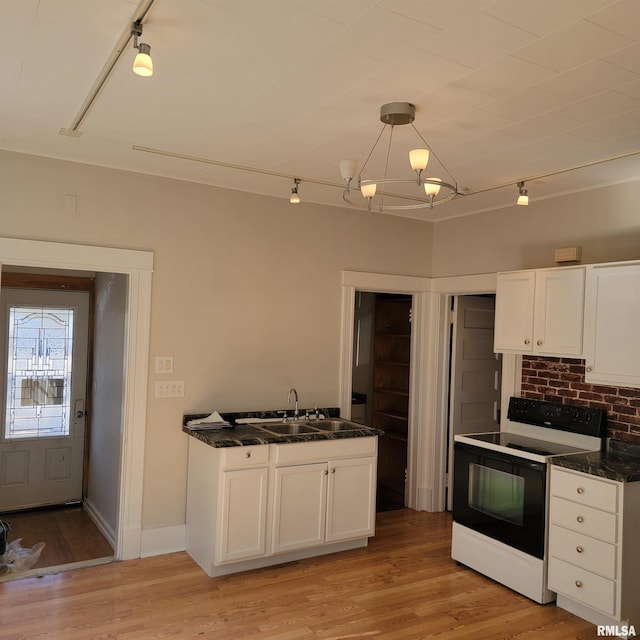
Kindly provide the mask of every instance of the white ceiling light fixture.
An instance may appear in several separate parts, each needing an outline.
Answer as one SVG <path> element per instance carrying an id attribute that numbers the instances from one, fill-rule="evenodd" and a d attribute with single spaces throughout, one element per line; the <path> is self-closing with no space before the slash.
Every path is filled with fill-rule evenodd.
<path id="1" fill-rule="evenodd" d="M 382 106 L 380 110 L 380 119 L 384 124 L 382 129 L 368 155 L 354 186 L 352 182 L 356 176 L 357 164 L 355 160 L 341 160 L 340 171 L 346 186 L 343 195 L 343 200 L 352 206 L 381 211 L 398 211 L 424 208 L 446 203 L 459 195 L 457 183 L 413 124 L 415 117 L 415 105 L 407 102 L 392 102 Z M 392 143 L 394 127 L 409 124 L 424 146 L 409 151 L 409 163 L 416 175 L 414 179 L 392 178 L 386 177 Z M 365 169 L 387 127 L 390 130 L 386 156 L 384 175 L 380 178 L 363 178 Z M 430 155 L 434 156 L 448 175 L 449 182 L 437 177 L 424 178 L 422 175 L 428 164 Z M 351 189 L 360 191 L 364 201 L 353 198 Z M 416 188 L 407 192 L 406 184 L 415 184 Z M 400 194 L 393 187 L 405 187 Z M 385 191 L 388 185 L 390 190 Z"/>
<path id="2" fill-rule="evenodd" d="M 147 43 L 138 43 L 138 39 L 142 34 L 142 21 L 137 21 L 132 24 L 131 33 L 133 37 L 133 47 L 138 50 L 137 54 L 134 61 L 132 70 L 135 74 L 145 77 L 153 76 L 153 62 L 150 54 L 151 48 Z"/>
<path id="3" fill-rule="evenodd" d="M 301 202 L 300 197 L 298 193 L 298 186 L 300 183 L 300 179 L 294 177 L 294 185 L 291 190 L 291 193 L 289 201 L 292 204 L 297 204 Z"/>
<path id="4" fill-rule="evenodd" d="M 519 191 L 519 196 L 517 200 L 517 205 L 524 206 L 528 206 L 529 202 L 528 191 L 524 187 L 524 180 L 517 183 Z"/>

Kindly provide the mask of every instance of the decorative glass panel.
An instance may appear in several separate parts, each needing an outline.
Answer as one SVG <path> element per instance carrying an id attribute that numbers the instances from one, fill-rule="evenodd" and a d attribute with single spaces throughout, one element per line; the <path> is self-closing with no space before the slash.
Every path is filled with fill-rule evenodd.
<path id="1" fill-rule="evenodd" d="M 11 306 L 9 312 L 8 359 L 5 428 L 5 438 L 9 439 L 65 436 L 70 434 L 71 378 L 74 309 Z"/>

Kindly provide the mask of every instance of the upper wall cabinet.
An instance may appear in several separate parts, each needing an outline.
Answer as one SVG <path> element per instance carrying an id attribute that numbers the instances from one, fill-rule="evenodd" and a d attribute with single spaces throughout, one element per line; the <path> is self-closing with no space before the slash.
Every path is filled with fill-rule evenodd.
<path id="1" fill-rule="evenodd" d="M 586 381 L 619 386 L 640 387 L 640 263 L 626 263 L 624 264 L 595 266 L 588 270 L 586 290 L 585 340 Z"/>
<path id="2" fill-rule="evenodd" d="M 562 268 L 499 273 L 497 277 L 496 311 L 494 341 L 494 351 L 499 352 L 553 356 L 581 357 L 582 350 L 585 272 L 584 267 L 566 267 Z"/>

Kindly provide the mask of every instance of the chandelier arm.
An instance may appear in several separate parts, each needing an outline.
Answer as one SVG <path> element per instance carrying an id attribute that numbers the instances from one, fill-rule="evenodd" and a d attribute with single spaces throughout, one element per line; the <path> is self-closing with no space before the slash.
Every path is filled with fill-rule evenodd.
<path id="1" fill-rule="evenodd" d="M 359 173 L 360 173 L 361 176 L 365 168 L 375 149 L 387 125 L 385 124 L 384 124 L 380 132 L 369 153 Z"/>
<path id="2" fill-rule="evenodd" d="M 445 171 L 452 180 L 456 187 L 457 192 L 457 182 L 453 176 L 439 157 L 434 150 L 430 146 L 425 139 L 420 133 L 413 123 L 409 123 L 415 132 L 424 143 L 426 147 L 435 158 Z"/>

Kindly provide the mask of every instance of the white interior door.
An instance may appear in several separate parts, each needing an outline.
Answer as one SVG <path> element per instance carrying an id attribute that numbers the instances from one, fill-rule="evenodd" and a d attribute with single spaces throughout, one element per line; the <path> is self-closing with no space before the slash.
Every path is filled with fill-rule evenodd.
<path id="1" fill-rule="evenodd" d="M 5 511 L 82 500 L 88 338 L 89 294 L 85 292 L 3 288 L 0 297 L 0 324 L 2 369 L 2 436 L 0 440 L 0 510 Z"/>
<path id="2" fill-rule="evenodd" d="M 458 434 L 482 432 L 499 430 L 498 412 L 500 397 L 500 356 L 493 351 L 494 337 L 495 301 L 493 297 L 475 296 L 456 296 L 454 300 L 451 363 L 449 441 L 448 487 L 453 487 L 453 446 L 454 436 Z M 447 492 L 447 509 L 452 510 L 452 491 Z"/>

